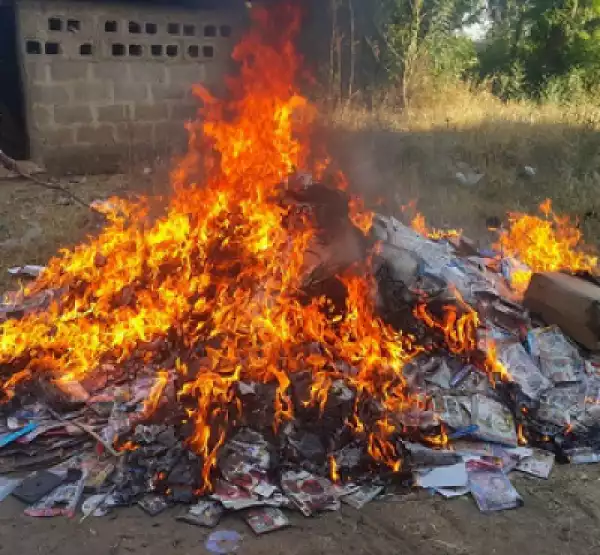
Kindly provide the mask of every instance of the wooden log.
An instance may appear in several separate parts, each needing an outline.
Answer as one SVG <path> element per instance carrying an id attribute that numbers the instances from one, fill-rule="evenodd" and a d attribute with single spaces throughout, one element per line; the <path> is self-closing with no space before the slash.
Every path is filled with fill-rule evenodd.
<path id="1" fill-rule="evenodd" d="M 583 279 L 560 273 L 538 273 L 533 275 L 532 279 L 524 297 L 524 306 L 534 313 L 540 315 L 545 322 L 558 325 L 565 333 L 588 349 L 595 351 L 600 351 L 600 287 Z"/>

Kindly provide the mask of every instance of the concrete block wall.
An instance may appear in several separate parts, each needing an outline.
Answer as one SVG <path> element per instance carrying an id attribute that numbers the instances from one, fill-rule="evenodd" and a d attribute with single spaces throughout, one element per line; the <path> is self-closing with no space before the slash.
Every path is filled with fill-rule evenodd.
<path id="1" fill-rule="evenodd" d="M 240 13 L 192 10 L 154 6 L 34 0 L 21 0 L 17 5 L 26 113 L 32 158 L 57 172 L 107 172 L 119 170 L 157 155 L 168 156 L 184 148 L 187 140 L 184 123 L 195 115 L 198 105 L 191 92 L 193 83 L 201 83 L 211 88 L 222 88 L 224 74 L 230 69 L 230 54 L 240 31 Z"/>

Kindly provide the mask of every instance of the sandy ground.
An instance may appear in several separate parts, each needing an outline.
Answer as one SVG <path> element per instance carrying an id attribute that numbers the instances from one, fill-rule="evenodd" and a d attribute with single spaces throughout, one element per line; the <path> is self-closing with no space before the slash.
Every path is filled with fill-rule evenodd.
<path id="1" fill-rule="evenodd" d="M 350 553 L 375 555 L 400 554 L 438 555 L 447 554 L 479 555 L 483 554 L 514 555 L 519 553 L 553 555 L 600 554 L 600 464 L 584 467 L 556 467 L 548 481 L 514 475 L 513 480 L 526 504 L 520 509 L 489 515 L 480 514 L 470 496 L 449 501 L 418 491 L 408 496 L 373 502 L 360 511 L 344 506 L 340 512 L 309 519 L 292 513 L 293 528 L 256 538 L 239 515 L 226 516 L 219 529 L 235 529 L 244 535 L 239 554 L 306 555 Z M 83 523 L 63 518 L 37 519 L 24 516 L 22 503 L 10 498 L 0 504 L 0 553 L 113 555 L 131 553 L 187 555 L 208 552 L 203 544 L 210 531 L 176 521 L 174 517 L 185 510 L 181 507 L 172 508 L 153 519 L 137 508 L 120 509 L 103 518 L 89 518 Z M 0 289 L 16 288 L 18 284 L 6 275 L 6 267 L 24 263 L 44 263 L 59 247 L 75 243 L 98 229 L 98 224 L 85 209 L 69 203 L 59 194 L 16 180 L 0 181 Z M 88 201 L 130 191 L 134 180 L 142 191 L 151 179 L 127 176 L 65 180 L 66 184 Z"/>

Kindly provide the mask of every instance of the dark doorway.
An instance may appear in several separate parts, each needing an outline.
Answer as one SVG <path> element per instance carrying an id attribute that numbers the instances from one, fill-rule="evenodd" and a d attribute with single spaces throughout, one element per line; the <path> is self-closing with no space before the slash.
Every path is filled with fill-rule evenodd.
<path id="1" fill-rule="evenodd" d="M 17 159 L 26 159 L 29 155 L 29 143 L 26 130 L 23 90 L 21 79 L 20 64 L 20 58 L 17 48 L 17 29 L 15 8 L 13 2 L 0 1 L 0 148 L 10 156 Z"/>

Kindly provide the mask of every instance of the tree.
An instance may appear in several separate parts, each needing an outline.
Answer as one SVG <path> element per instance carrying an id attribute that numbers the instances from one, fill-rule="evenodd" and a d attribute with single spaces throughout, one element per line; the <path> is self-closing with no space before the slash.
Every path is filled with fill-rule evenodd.
<path id="1" fill-rule="evenodd" d="M 385 48 L 383 59 L 390 76 L 401 83 L 402 98 L 405 103 L 409 100 L 411 87 L 421 64 L 427 64 L 435 74 L 448 74 L 458 78 L 474 59 L 474 52 L 471 42 L 466 38 L 457 36 L 456 31 L 477 18 L 481 10 L 480 0 L 384 0 L 379 2 L 378 17 L 380 33 L 384 38 Z"/>
<path id="2" fill-rule="evenodd" d="M 600 80 L 600 0 L 490 0 L 489 9 L 493 22 L 488 42 L 480 57 L 481 75 L 518 75 L 522 80 L 522 91 L 532 96 L 541 96 L 549 84 L 561 79 L 567 79 L 574 72 L 581 76 L 581 85 L 590 90 Z"/>

